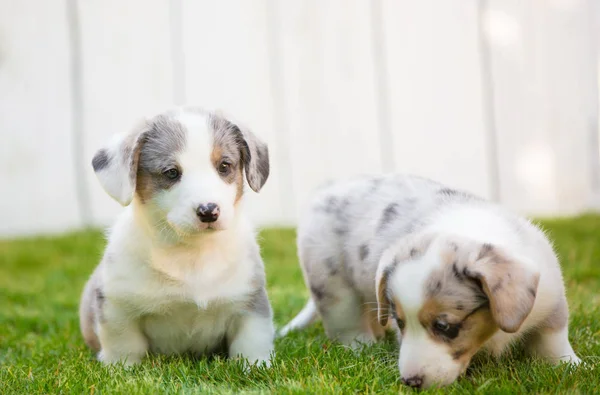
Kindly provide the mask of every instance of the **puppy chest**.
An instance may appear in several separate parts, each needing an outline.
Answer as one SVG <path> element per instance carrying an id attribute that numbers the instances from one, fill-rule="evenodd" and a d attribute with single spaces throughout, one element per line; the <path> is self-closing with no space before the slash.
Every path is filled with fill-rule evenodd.
<path id="1" fill-rule="evenodd" d="M 171 305 L 167 310 L 162 313 L 149 314 L 143 317 L 141 321 L 142 330 L 149 342 L 149 346 L 151 351 L 163 354 L 177 354 L 187 352 L 202 354 L 213 351 L 220 346 L 225 338 L 226 333 L 233 321 L 233 312 L 228 306 L 212 307 L 204 309 L 190 303 Z"/>
<path id="2" fill-rule="evenodd" d="M 163 286 L 168 278 L 169 289 L 176 294 L 184 293 L 187 298 L 191 299 L 198 304 L 207 303 L 216 299 L 236 299 L 250 290 L 255 273 L 254 266 L 235 253 L 228 254 L 216 249 L 207 248 L 203 251 L 157 251 L 152 254 L 151 265 L 156 271 L 144 282 L 153 282 Z"/>

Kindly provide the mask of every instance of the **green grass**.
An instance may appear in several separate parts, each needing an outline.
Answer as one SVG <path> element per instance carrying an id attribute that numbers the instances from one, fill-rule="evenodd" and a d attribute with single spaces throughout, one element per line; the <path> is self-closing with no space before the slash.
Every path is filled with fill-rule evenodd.
<path id="1" fill-rule="evenodd" d="M 327 340 L 319 323 L 306 332 L 293 334 L 276 342 L 276 358 L 271 369 L 258 368 L 245 373 L 241 364 L 219 359 L 194 361 L 188 358 L 151 357 L 131 370 L 100 365 L 84 345 L 78 329 L 77 307 L 81 289 L 103 251 L 104 239 L 99 231 L 87 231 L 55 237 L 0 241 L 0 393 L 149 393 L 219 393 L 244 392 L 285 393 L 376 392 L 395 393 L 408 390 L 400 384 L 396 365 L 397 351 L 393 340 L 384 341 L 357 354 Z M 486 356 L 476 357 L 468 374 L 446 389 L 449 393 L 574 393 L 600 393 L 600 217 L 591 215 L 572 219 L 542 221 L 554 241 L 564 269 L 571 311 L 571 338 L 574 349 L 587 363 L 587 368 L 554 367 L 527 357 L 518 348 L 498 362 Z M 307 297 L 296 258 L 294 230 L 265 230 L 260 237 L 267 268 L 268 286 L 278 328 L 300 310 Z"/>

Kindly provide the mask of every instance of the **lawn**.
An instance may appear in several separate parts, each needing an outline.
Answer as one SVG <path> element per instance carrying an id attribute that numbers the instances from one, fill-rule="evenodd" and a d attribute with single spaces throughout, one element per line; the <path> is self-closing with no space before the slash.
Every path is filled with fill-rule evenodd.
<path id="1" fill-rule="evenodd" d="M 221 359 L 202 359 L 151 357 L 131 370 L 100 365 L 84 345 L 79 332 L 77 310 L 79 296 L 85 281 L 100 257 L 105 242 L 100 231 L 86 231 L 59 236 L 0 241 L 0 393 L 124 393 L 231 393 L 235 392 L 292 393 L 411 392 L 400 384 L 396 363 L 396 346 L 391 338 L 357 354 L 327 340 L 319 323 L 304 333 L 296 333 L 276 341 L 276 358 L 271 369 L 255 369 L 245 373 L 242 365 Z M 476 357 L 467 375 L 445 390 L 451 393 L 600 393 L 600 221 L 600 216 L 587 215 L 573 219 L 547 220 L 541 222 L 555 242 L 564 270 L 571 310 L 571 338 L 574 349 L 587 364 L 587 368 L 554 367 L 526 357 L 518 348 L 498 362 L 484 355 Z M 303 307 L 307 295 L 297 263 L 293 230 L 270 229 L 261 232 L 261 243 L 267 271 L 269 293 L 278 328 Z"/>

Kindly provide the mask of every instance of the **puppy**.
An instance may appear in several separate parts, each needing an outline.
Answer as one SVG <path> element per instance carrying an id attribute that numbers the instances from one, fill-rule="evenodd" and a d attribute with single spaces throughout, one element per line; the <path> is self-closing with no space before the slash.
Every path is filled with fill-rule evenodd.
<path id="1" fill-rule="evenodd" d="M 498 356 L 513 343 L 525 336 L 528 349 L 552 362 L 564 361 L 579 362 L 568 340 L 568 308 L 560 267 L 551 245 L 541 230 L 529 222 L 479 198 L 418 177 L 392 175 L 378 178 L 363 178 L 333 184 L 319 191 L 298 229 L 298 250 L 305 281 L 313 297 L 301 312 L 279 334 L 307 326 L 320 314 L 328 337 L 352 346 L 372 342 L 383 333 L 390 317 L 390 325 L 396 329 L 400 343 L 399 368 L 403 383 L 416 388 L 450 384 L 466 369 L 473 355 L 482 348 Z"/>
<path id="2" fill-rule="evenodd" d="M 158 115 L 144 122 L 127 135 L 118 137 L 94 156 L 92 163 L 95 173 L 106 192 L 126 208 L 108 235 L 108 243 L 103 258 L 85 287 L 80 304 L 80 326 L 85 341 L 92 350 L 97 351 L 99 360 L 107 364 L 121 362 L 128 365 L 137 363 L 149 352 L 165 354 L 189 353 L 199 355 L 225 351 L 231 357 L 242 357 L 251 362 L 268 362 L 273 348 L 274 329 L 271 309 L 265 288 L 265 274 L 254 231 L 243 212 L 244 174 L 250 187 L 258 193 L 269 175 L 268 147 L 250 133 L 221 116 L 194 108 L 183 108 Z"/>

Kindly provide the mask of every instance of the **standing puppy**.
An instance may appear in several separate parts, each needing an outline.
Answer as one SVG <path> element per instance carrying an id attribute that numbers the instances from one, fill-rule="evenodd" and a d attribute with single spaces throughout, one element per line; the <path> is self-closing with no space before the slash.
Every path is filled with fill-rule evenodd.
<path id="1" fill-rule="evenodd" d="M 197 109 L 186 108 L 158 115 L 144 122 L 129 134 L 115 138 L 109 146 L 96 152 L 92 163 L 97 176 L 106 192 L 126 208 L 110 232 L 104 257 L 85 287 L 80 306 L 80 325 L 85 341 L 104 363 L 136 364 L 149 352 L 168 354 L 191 353 L 198 355 L 226 350 L 230 357 L 245 357 L 251 362 L 269 361 L 273 346 L 274 331 L 271 310 L 266 291 L 264 269 L 253 229 L 243 213 L 244 171 L 249 186 L 258 193 L 270 173 L 267 147 L 253 135 L 220 116 Z"/>
<path id="2" fill-rule="evenodd" d="M 399 367 L 403 383 L 415 387 L 450 384 L 466 369 L 473 355 L 482 348 L 498 356 L 511 344 L 527 335 L 526 344 L 529 350 L 552 362 L 564 361 L 579 362 L 568 341 L 568 308 L 560 267 L 549 241 L 536 226 L 496 205 L 425 179 L 405 176 L 374 177 L 336 183 L 320 191 L 298 229 L 298 250 L 306 284 L 310 289 L 312 298 L 300 314 L 282 330 L 281 334 L 307 326 L 319 313 L 328 336 L 350 345 L 372 342 L 381 334 L 391 316 L 400 342 Z"/>

